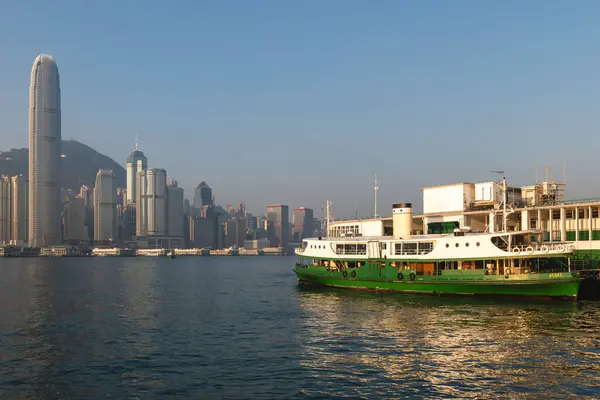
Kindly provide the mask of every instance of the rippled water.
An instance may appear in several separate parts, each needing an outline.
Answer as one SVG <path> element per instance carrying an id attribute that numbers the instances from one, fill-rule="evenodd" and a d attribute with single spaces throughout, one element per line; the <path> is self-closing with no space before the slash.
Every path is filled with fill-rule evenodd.
<path id="1" fill-rule="evenodd" d="M 0 398 L 138 398 L 142 399 L 189 398 L 208 399 L 355 398 L 597 398 L 600 391 L 600 302 L 537 302 L 409 296 L 298 287 L 292 271 L 294 259 L 282 257 L 240 257 L 180 258 L 173 260 L 158 258 L 105 259 L 0 259 Z"/>

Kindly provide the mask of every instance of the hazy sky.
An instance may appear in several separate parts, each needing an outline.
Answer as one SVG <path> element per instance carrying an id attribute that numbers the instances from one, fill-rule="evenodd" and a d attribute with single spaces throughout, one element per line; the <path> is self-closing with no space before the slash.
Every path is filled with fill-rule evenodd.
<path id="1" fill-rule="evenodd" d="M 570 198 L 600 196 L 600 1 L 320 1 L 140 1 L 53 1 L 5 0 L 0 7 L 0 148 L 27 147 L 29 73 L 38 52 L 53 54 L 61 73 L 63 139 L 74 138 L 124 164 L 137 134 L 151 167 L 163 167 L 183 186 L 189 199 L 193 188 L 203 179 L 211 185 L 219 204 L 246 202 L 249 211 L 262 213 L 270 202 L 321 209 L 326 198 L 333 201 L 333 216 L 369 215 L 372 209 L 372 173 L 380 175 L 380 214 L 390 214 L 392 202 L 413 201 L 420 208 L 422 186 L 465 181 L 483 181 L 497 178 L 490 170 L 504 169 L 511 185 L 531 184 L 535 179 L 535 164 L 553 163 L 553 177 L 562 179 L 563 161 L 566 157 Z"/>

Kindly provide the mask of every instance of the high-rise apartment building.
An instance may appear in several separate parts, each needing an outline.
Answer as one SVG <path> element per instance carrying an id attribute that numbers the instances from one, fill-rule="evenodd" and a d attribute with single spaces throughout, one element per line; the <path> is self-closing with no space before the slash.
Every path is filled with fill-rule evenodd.
<path id="1" fill-rule="evenodd" d="M 30 80 L 29 135 L 29 244 L 33 246 L 44 246 L 60 244 L 62 239 L 61 228 L 60 190 L 59 183 L 59 165 L 61 153 L 61 106 L 60 85 L 58 69 L 54 59 L 51 55 L 39 54 L 33 64 Z"/>
<path id="2" fill-rule="evenodd" d="M 269 205 L 266 210 L 267 214 L 267 238 L 270 240 L 273 247 L 287 247 L 289 242 L 290 235 L 289 228 L 289 206 L 280 204 L 278 205 Z"/>
<path id="3" fill-rule="evenodd" d="M 139 143 L 136 138 L 136 144 L 135 151 L 132 152 L 126 162 L 126 185 L 127 183 L 126 200 L 127 204 L 135 203 L 137 198 L 137 181 L 138 173 L 147 169 L 147 159 L 142 151 L 139 150 Z"/>
<path id="4" fill-rule="evenodd" d="M 101 170 L 97 172 L 94 191 L 94 241 L 107 241 L 115 239 L 115 200 L 116 196 L 115 177 L 112 170 Z"/>

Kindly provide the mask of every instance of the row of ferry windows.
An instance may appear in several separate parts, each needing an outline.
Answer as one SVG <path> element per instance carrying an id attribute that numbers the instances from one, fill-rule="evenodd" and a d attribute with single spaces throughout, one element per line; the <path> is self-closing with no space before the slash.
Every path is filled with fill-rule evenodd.
<path id="1" fill-rule="evenodd" d="M 421 255 L 430 253 L 433 249 L 433 242 L 410 242 L 408 243 L 396 243 L 394 246 L 395 255 Z M 335 250 L 336 254 L 349 255 L 367 255 L 367 244 L 360 243 L 358 244 L 337 244 Z M 382 243 L 382 250 L 387 250 L 387 243 Z"/>
<path id="2" fill-rule="evenodd" d="M 459 247 L 460 245 L 459 243 L 455 243 L 455 247 Z M 469 247 L 469 243 L 468 242 L 464 244 L 466 246 L 464 247 Z M 476 246 L 480 246 L 480 242 L 476 242 Z M 447 243 L 446 246 L 446 248 L 449 248 L 450 246 L 451 245 Z"/>

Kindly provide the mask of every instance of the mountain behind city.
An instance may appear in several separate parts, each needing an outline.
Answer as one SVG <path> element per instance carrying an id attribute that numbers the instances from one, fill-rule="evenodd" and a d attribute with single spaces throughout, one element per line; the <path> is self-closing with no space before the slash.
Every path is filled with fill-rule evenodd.
<path id="1" fill-rule="evenodd" d="M 122 166 L 109 157 L 102 154 L 90 147 L 75 140 L 62 140 L 62 149 L 60 187 L 78 192 L 81 185 L 94 185 L 97 173 L 99 169 L 111 169 L 116 177 L 116 185 L 123 188 L 126 188 L 126 171 Z M 11 176 L 21 174 L 28 177 L 28 166 L 29 148 L 20 148 L 7 151 L 0 151 L 0 175 Z"/>

